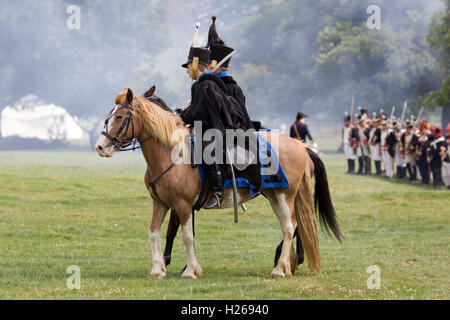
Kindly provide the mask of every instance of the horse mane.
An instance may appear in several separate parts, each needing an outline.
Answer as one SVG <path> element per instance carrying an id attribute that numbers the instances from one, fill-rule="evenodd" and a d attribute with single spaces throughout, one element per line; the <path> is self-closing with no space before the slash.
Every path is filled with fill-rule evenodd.
<path id="1" fill-rule="evenodd" d="M 153 94 L 154 90 L 152 91 L 151 89 L 146 92 L 145 92 L 143 96 L 148 100 L 156 104 L 163 109 L 167 111 L 172 112 L 171 108 L 169 108 L 163 99 Z M 153 86 L 152 90 L 154 88 Z"/>
<path id="2" fill-rule="evenodd" d="M 152 136 L 164 146 L 170 149 L 177 147 L 179 148 L 180 156 L 188 154 L 185 151 L 187 146 L 184 142 L 184 138 L 190 131 L 184 126 L 181 118 L 177 115 L 159 105 L 155 102 L 151 101 L 144 97 L 136 97 L 134 111 L 137 117 L 141 120 L 144 127 L 148 132 Z"/>

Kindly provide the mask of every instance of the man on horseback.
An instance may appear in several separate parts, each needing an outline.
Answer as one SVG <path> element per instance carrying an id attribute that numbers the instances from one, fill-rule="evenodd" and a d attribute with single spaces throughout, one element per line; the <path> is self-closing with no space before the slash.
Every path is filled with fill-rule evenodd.
<path id="1" fill-rule="evenodd" d="M 192 126 L 196 122 L 201 122 L 201 132 L 195 132 L 203 137 L 206 131 L 210 129 L 215 129 L 221 132 L 221 137 L 214 136 L 210 141 L 202 141 L 202 152 L 207 148 L 213 152 L 207 156 L 211 156 L 212 163 L 206 163 L 202 156 L 202 163 L 212 195 L 202 208 L 208 209 L 219 208 L 223 199 L 223 190 L 222 175 L 218 165 L 225 163 L 222 155 L 222 151 L 214 147 L 223 145 L 226 129 L 245 129 L 246 122 L 241 110 L 237 102 L 228 96 L 226 87 L 222 80 L 215 75 L 207 67 L 209 62 L 210 52 L 207 48 L 191 47 L 187 62 L 181 66 L 187 68 L 187 72 L 192 79 L 197 80 L 191 87 L 191 103 L 180 115 L 184 123 Z M 217 141 L 218 138 L 223 141 Z"/>

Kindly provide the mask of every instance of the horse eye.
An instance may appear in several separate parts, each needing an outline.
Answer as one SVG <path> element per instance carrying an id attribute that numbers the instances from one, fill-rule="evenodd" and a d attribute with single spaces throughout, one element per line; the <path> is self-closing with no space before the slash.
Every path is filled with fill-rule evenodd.
<path id="1" fill-rule="evenodd" d="M 118 120 L 120 120 L 124 117 L 122 116 L 116 116 L 117 121 Z"/>

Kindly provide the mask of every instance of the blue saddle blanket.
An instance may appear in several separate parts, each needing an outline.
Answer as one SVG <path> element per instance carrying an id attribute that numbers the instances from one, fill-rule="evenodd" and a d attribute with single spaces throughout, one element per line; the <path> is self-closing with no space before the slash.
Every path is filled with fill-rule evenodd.
<path id="1" fill-rule="evenodd" d="M 259 153 L 261 173 L 261 189 L 280 188 L 289 188 L 289 184 L 277 156 L 269 142 L 264 137 L 259 134 L 257 134 L 259 146 L 258 153 Z M 250 197 L 259 194 L 261 192 L 246 179 L 242 177 L 236 177 L 236 186 L 239 188 L 248 188 Z M 223 179 L 223 188 L 232 188 L 232 183 L 231 179 Z M 202 165 L 198 165 L 201 181 L 203 184 L 205 177 L 204 170 Z"/>

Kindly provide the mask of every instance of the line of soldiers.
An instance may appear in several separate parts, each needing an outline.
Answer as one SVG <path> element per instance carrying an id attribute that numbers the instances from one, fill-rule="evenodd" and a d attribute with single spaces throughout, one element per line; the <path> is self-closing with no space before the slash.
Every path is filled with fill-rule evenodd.
<path id="1" fill-rule="evenodd" d="M 397 179 L 407 179 L 414 181 L 420 180 L 424 185 L 428 185 L 432 182 L 434 187 L 438 188 L 443 185 L 450 189 L 450 130 L 450 122 L 447 127 L 445 137 L 441 128 L 426 121 L 417 121 L 413 116 L 404 122 L 394 117 L 388 119 L 382 109 L 378 114 L 374 112 L 371 119 L 368 115 L 367 109 L 360 108 L 360 113 L 354 115 L 353 120 L 350 115 L 345 115 L 341 146 L 347 159 L 348 169 L 347 173 L 366 174 L 372 174 L 372 161 L 375 168 L 375 175 L 384 176 L 389 179 L 394 177 L 395 170 Z M 359 170 L 355 172 L 355 163 L 358 159 Z"/>

